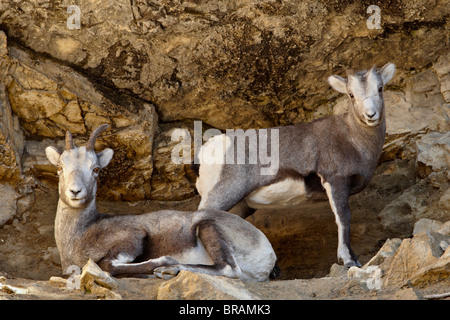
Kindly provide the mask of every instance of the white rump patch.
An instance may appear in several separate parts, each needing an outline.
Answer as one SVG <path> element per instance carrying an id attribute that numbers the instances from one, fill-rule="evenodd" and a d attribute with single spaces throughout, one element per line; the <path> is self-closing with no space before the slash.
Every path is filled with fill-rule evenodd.
<path id="1" fill-rule="evenodd" d="M 304 202 L 307 198 L 304 181 L 302 180 L 289 178 L 282 181 L 269 185 L 261 187 L 251 193 L 245 198 L 248 204 L 251 208 L 258 209 L 272 208 L 273 209 L 296 205 Z"/>
<path id="2" fill-rule="evenodd" d="M 200 149 L 198 157 L 200 162 L 199 175 L 196 183 L 196 187 L 202 199 L 199 209 L 206 200 L 208 194 L 218 182 L 219 180 L 222 169 L 225 162 L 225 158 L 226 150 L 231 147 L 232 140 L 224 134 L 220 135 L 217 135 L 209 139 Z"/>

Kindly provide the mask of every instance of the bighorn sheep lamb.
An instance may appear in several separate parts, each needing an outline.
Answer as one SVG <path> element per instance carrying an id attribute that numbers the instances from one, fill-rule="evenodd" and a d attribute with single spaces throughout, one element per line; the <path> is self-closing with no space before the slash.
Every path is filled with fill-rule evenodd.
<path id="1" fill-rule="evenodd" d="M 72 264 L 81 267 L 91 258 L 104 270 L 116 276 L 155 274 L 160 277 L 169 278 L 183 270 L 255 281 L 266 281 L 272 271 L 277 272 L 275 265 L 276 257 L 271 245 L 263 233 L 247 222 L 235 215 L 219 210 L 201 210 L 193 212 L 183 212 L 166 210 L 138 215 L 112 215 L 99 213 L 96 208 L 96 194 L 99 171 L 108 165 L 113 156 L 113 150 L 108 148 L 98 153 L 94 151 L 95 142 L 98 136 L 107 129 L 109 125 L 102 125 L 92 133 L 86 147 L 75 148 L 70 131 L 66 133 L 66 147 L 61 155 L 56 148 L 50 146 L 45 149 L 48 160 L 57 167 L 59 178 L 59 199 L 55 223 L 55 236 L 63 270 Z"/>
<path id="2" fill-rule="evenodd" d="M 223 145 L 226 150 L 223 154 L 235 152 L 237 142 L 225 134 L 216 136 L 207 141 L 199 151 L 200 166 L 193 167 L 199 171 L 196 185 L 201 198 L 199 209 L 235 210 L 240 216 L 245 217 L 260 208 L 277 208 L 300 203 L 305 200 L 326 195 L 334 212 L 338 229 L 338 258 L 347 266 L 361 266 L 350 246 L 350 211 L 348 201 L 349 196 L 363 190 L 372 177 L 381 153 L 385 138 L 386 126 L 383 95 L 383 88 L 392 78 L 395 72 L 395 64 L 389 63 L 379 69 L 373 68 L 368 71 L 355 72 L 347 71 L 347 79 L 337 76 L 330 76 L 328 80 L 330 85 L 339 92 L 348 94 L 352 105 L 347 113 L 325 117 L 308 123 L 268 129 L 272 132 L 277 129 L 279 137 L 278 147 L 270 144 L 266 147 L 279 154 L 279 169 L 275 175 L 260 175 L 262 164 L 228 164 L 224 160 L 218 164 L 201 158 L 215 153 L 211 151 L 219 145 Z"/>

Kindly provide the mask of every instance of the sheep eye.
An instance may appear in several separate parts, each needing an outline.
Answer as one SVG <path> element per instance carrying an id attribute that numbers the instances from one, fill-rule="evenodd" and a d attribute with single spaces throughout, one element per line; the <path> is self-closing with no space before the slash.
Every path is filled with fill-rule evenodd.
<path id="1" fill-rule="evenodd" d="M 101 168 L 97 167 L 93 169 L 93 172 L 97 174 L 99 173 L 100 169 Z"/>
<path id="2" fill-rule="evenodd" d="M 352 98 L 353 100 L 354 96 L 352 93 L 351 93 L 349 93 L 350 98 Z"/>
<path id="3" fill-rule="evenodd" d="M 381 93 L 383 91 L 383 87 L 379 87 L 381 88 L 378 88 L 378 92 Z"/>
<path id="4" fill-rule="evenodd" d="M 58 172 L 62 171 L 62 169 L 63 169 L 61 165 L 57 165 L 56 168 Z"/>

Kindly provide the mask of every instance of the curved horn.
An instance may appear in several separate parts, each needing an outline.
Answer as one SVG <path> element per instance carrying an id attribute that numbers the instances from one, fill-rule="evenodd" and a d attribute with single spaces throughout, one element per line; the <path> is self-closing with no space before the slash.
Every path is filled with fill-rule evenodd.
<path id="1" fill-rule="evenodd" d="M 72 135 L 69 130 L 68 132 L 67 130 L 66 134 L 65 143 L 65 149 L 68 150 L 74 149 L 74 147 Z"/>
<path id="2" fill-rule="evenodd" d="M 100 134 L 101 134 L 109 128 L 109 125 L 107 124 L 103 124 L 93 131 L 88 141 L 86 148 L 87 151 L 94 151 L 95 143 L 96 140 Z"/>

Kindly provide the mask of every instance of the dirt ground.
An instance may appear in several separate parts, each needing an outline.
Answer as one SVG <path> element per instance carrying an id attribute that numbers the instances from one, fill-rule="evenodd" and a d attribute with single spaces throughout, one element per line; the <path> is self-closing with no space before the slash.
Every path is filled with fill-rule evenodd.
<path id="1" fill-rule="evenodd" d="M 365 284 L 358 279 L 341 277 L 324 277 L 322 278 L 287 280 L 275 280 L 261 283 L 251 282 L 244 283 L 245 289 L 253 296 L 263 300 L 419 300 L 436 299 L 436 295 L 448 294 L 448 283 L 442 282 L 423 288 L 412 288 L 407 286 L 394 288 L 390 287 L 379 290 L 369 290 Z M 38 281 L 20 278 L 1 280 L 2 284 L 25 290 L 26 294 L 8 292 L 8 290 L 0 290 L 0 299 L 13 300 L 89 300 L 106 299 L 102 295 L 86 293 L 79 290 L 67 290 L 64 285 L 60 285 L 47 281 Z M 169 280 L 155 279 L 120 278 L 116 279 L 119 287 L 113 291 L 119 295 L 122 300 L 157 300 L 159 286 Z M 449 296 L 437 298 L 450 300 Z"/>

